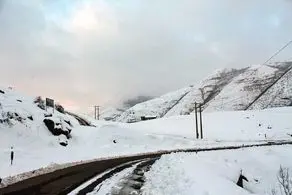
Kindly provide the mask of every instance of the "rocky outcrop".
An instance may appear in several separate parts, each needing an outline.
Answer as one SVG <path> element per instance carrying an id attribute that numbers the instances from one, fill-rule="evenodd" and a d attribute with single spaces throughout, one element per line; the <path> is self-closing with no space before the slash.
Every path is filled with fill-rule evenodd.
<path id="1" fill-rule="evenodd" d="M 44 119 L 44 122 L 49 131 L 54 135 L 57 136 L 64 135 L 68 139 L 72 138 L 70 134 L 72 130 L 71 126 L 62 119 L 60 118 L 59 118 L 48 117 Z"/>
<path id="2" fill-rule="evenodd" d="M 63 106 L 59 104 L 56 104 L 55 107 L 55 109 L 61 113 L 65 114 L 65 110 Z"/>

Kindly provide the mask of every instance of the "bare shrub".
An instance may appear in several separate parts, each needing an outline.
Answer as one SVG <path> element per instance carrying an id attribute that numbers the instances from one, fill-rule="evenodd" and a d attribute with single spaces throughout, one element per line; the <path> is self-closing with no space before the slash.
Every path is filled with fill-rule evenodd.
<path id="1" fill-rule="evenodd" d="M 279 195 L 277 194 L 284 195 L 292 195 L 292 178 L 290 176 L 290 172 L 289 168 L 287 168 L 280 166 L 280 168 L 278 172 L 277 178 L 279 186 L 279 194 L 277 190 L 273 189 L 271 191 L 271 195 Z"/>
<path id="2" fill-rule="evenodd" d="M 290 176 L 289 172 L 289 168 L 284 168 L 281 166 L 279 171 L 278 174 L 278 180 L 280 187 L 281 193 L 284 193 L 286 195 L 292 195 L 292 178 Z"/>

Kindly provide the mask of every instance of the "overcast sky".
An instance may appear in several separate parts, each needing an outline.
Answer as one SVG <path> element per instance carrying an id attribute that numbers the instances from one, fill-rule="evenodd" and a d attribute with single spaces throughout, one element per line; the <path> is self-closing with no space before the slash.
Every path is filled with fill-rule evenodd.
<path id="1" fill-rule="evenodd" d="M 84 111 L 95 105 L 109 106 L 128 98 L 140 95 L 159 95 L 196 82 L 205 77 L 216 69 L 227 67 L 239 67 L 262 63 L 278 49 L 292 39 L 292 0 L 94 0 L 0 0 L 0 86 L 13 86 L 18 90 L 30 95 L 41 95 L 51 97 L 62 103 L 71 110 Z M 283 60 L 292 59 L 292 49 L 287 48 L 276 60 Z"/>

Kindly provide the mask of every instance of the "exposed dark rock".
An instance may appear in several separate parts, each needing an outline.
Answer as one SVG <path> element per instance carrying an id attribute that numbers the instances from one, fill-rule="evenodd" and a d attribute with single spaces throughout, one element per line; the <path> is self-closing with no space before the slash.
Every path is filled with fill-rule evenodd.
<path id="1" fill-rule="evenodd" d="M 33 121 L 33 117 L 31 116 L 26 117 L 31 120 L 32 121 Z"/>
<path id="2" fill-rule="evenodd" d="M 68 144 L 68 142 L 60 142 L 60 145 L 66 147 Z"/>
<path id="3" fill-rule="evenodd" d="M 0 90 L 0 93 L 4 94 L 6 93 L 2 90 Z"/>
<path id="4" fill-rule="evenodd" d="M 17 100 L 18 102 L 22 102 L 22 100 Z"/>
<path id="5" fill-rule="evenodd" d="M 45 110 L 45 101 L 40 97 L 42 96 L 39 96 L 35 98 L 34 103 L 38 105 L 37 106 L 43 110 Z"/>
<path id="6" fill-rule="evenodd" d="M 72 126 L 72 125 L 70 121 L 64 120 L 64 122 L 66 122 L 71 128 Z"/>
<path id="7" fill-rule="evenodd" d="M 43 121 L 51 133 L 56 136 L 63 135 L 64 135 L 68 138 L 66 139 L 70 139 L 71 137 L 70 132 L 72 131 L 67 129 L 67 131 L 66 131 L 58 127 L 55 126 L 60 126 L 60 123 L 56 123 L 52 120 L 48 118 L 45 118 L 44 121 Z"/>
<path id="8" fill-rule="evenodd" d="M 42 96 L 37 96 L 34 101 L 34 103 L 41 103 L 39 102 L 43 101 L 41 97 Z"/>
<path id="9" fill-rule="evenodd" d="M 65 114 L 65 110 L 63 106 L 58 104 L 55 105 L 56 110 L 60 112 L 61 113 Z"/>
<path id="10" fill-rule="evenodd" d="M 8 123 L 9 121 L 9 119 L 7 118 L 3 119 L 0 119 L 0 123 Z"/>
<path id="11" fill-rule="evenodd" d="M 113 140 L 113 143 L 117 143 L 116 140 Z"/>
<path id="12" fill-rule="evenodd" d="M 22 117 L 17 113 L 15 112 L 16 113 L 11 112 L 7 112 L 3 114 L 2 117 L 4 118 L 0 119 L 0 123 L 9 123 L 11 119 L 12 120 L 13 119 L 22 123 L 25 119 L 26 121 L 26 119 Z"/>
<path id="13" fill-rule="evenodd" d="M 67 127 L 66 128 L 68 131 L 70 135 L 71 132 L 73 130 Z"/>
<path id="14" fill-rule="evenodd" d="M 45 110 L 45 105 L 43 104 L 38 104 L 38 107 L 42 109 L 43 110 Z"/>
<path id="15" fill-rule="evenodd" d="M 45 117 L 52 117 L 52 114 L 44 114 Z"/>
<path id="16" fill-rule="evenodd" d="M 55 125 L 54 121 L 53 121 L 49 119 L 44 119 L 44 121 L 43 121 L 49 130 L 55 135 L 57 133 L 53 133 L 54 131 Z"/>

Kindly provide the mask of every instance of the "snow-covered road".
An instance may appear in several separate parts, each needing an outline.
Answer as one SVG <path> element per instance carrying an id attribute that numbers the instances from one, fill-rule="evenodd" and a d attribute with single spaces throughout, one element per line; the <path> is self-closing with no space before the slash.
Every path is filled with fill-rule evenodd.
<path id="1" fill-rule="evenodd" d="M 215 148 L 206 153 L 206 151 L 199 154 L 197 152 L 187 153 L 175 153 L 163 155 L 162 158 L 154 158 L 137 163 L 133 162 L 131 166 L 124 166 L 106 173 L 106 177 L 102 174 L 97 176 L 97 180 L 93 179 L 70 193 L 70 195 L 80 194 L 101 195 L 111 194 L 116 195 L 141 194 L 150 195 L 175 195 L 208 194 L 212 195 L 219 194 L 230 195 L 235 194 L 264 194 L 270 190 L 275 189 L 276 184 L 276 172 L 284 158 L 288 156 L 287 152 L 292 151 L 292 146 L 288 145 L 282 146 L 276 146 L 275 143 L 269 146 L 243 148 L 239 150 L 226 149 L 219 151 Z M 249 182 L 244 182 L 244 189 L 236 185 L 238 179 L 241 172 L 248 178 Z M 219 178 L 214 183 L 217 187 L 210 187 L 210 177 L 215 178 Z M 259 168 L 256 172 L 258 166 L 267 160 L 272 164 Z M 263 172 L 271 168 L 274 170 L 268 173 Z M 287 162 L 281 165 L 287 166 Z M 99 179 L 104 176 L 104 180 Z M 257 160 L 256 156 L 260 157 Z M 225 187 L 225 191 L 222 191 Z"/>

